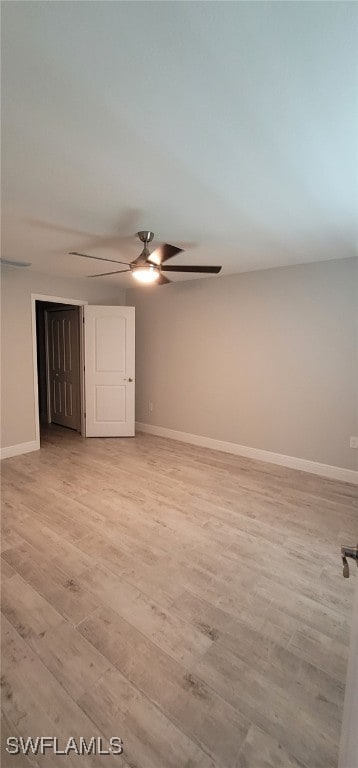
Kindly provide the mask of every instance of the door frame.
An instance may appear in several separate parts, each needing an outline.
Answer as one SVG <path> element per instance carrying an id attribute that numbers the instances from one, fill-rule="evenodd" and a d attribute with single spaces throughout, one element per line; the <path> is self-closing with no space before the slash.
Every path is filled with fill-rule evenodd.
<path id="1" fill-rule="evenodd" d="M 79 335 L 80 343 L 80 390 L 81 430 L 81 435 L 85 437 L 85 401 L 84 378 L 84 324 L 83 320 L 84 314 L 83 307 L 88 304 L 87 300 L 68 298 L 41 294 L 31 293 L 32 335 L 33 359 L 33 384 L 34 390 L 35 420 L 35 439 L 40 448 L 40 429 L 39 406 L 38 381 L 37 354 L 36 312 L 36 301 L 40 301 L 80 306 L 80 331 Z"/>

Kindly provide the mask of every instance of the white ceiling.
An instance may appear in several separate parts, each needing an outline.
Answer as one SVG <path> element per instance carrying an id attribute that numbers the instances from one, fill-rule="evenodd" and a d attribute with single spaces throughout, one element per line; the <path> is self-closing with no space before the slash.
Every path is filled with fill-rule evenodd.
<path id="1" fill-rule="evenodd" d="M 133 236 L 138 229 L 153 229 L 160 240 L 186 247 L 186 251 L 170 263 L 223 264 L 225 274 L 280 265 L 351 256 L 357 254 L 357 3 L 333 2 L 8 2 L 2 4 L 3 108 L 3 258 L 29 260 L 34 270 L 66 276 L 83 276 L 104 270 L 99 263 L 66 255 L 72 249 L 126 261 L 135 257 L 141 249 Z M 132 278 L 114 277 L 105 280 L 126 282 Z"/>

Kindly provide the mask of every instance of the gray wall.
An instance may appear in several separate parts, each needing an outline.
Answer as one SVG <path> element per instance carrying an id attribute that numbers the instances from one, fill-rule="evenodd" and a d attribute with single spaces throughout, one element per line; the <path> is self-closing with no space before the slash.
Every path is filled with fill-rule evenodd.
<path id="1" fill-rule="evenodd" d="M 350 435 L 358 435 L 358 375 L 357 312 L 358 260 L 346 259 L 180 283 L 156 288 L 145 288 L 127 291 L 127 304 L 136 305 L 137 358 L 136 363 L 137 421 L 350 469 L 357 469 L 358 452 L 349 448 Z M 153 402 L 153 413 L 149 412 L 148 403 Z"/>
<path id="2" fill-rule="evenodd" d="M 1 293 L 2 297 L 1 316 L 1 371 L 2 375 L 1 398 L 2 411 L 1 428 L 1 444 L 3 448 L 35 440 L 35 402 L 33 384 L 33 359 L 32 336 L 31 293 L 36 293 L 72 299 L 86 300 L 91 304 L 125 305 L 125 292 L 117 287 L 109 287 L 97 282 L 80 279 L 68 279 L 50 276 L 30 271 L 4 267 L 2 271 Z"/>

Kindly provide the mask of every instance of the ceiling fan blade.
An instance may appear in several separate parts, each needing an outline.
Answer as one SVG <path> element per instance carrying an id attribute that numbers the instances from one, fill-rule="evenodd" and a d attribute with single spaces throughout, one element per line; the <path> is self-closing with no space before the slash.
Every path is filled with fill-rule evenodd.
<path id="1" fill-rule="evenodd" d="M 179 266 L 172 265 L 166 266 L 164 265 L 160 268 L 164 271 L 177 272 L 201 273 L 212 274 L 217 274 L 221 271 L 222 267 L 220 266 L 209 266 L 177 265 Z"/>
<path id="2" fill-rule="evenodd" d="M 111 275 L 123 273 L 127 273 L 131 271 L 130 269 L 125 269 L 127 270 L 118 270 L 111 272 L 107 273 L 103 273 L 91 275 L 86 276 L 92 278 L 102 276 Z"/>
<path id="3" fill-rule="evenodd" d="M 21 268 L 32 266 L 31 262 L 26 262 L 9 260 L 4 258 L 0 258 L 0 264 L 4 266 L 8 266 L 12 267 Z"/>
<path id="4" fill-rule="evenodd" d="M 161 273 L 157 281 L 156 282 L 157 285 L 162 285 L 167 284 L 173 282 L 167 278 L 162 274 Z"/>
<path id="5" fill-rule="evenodd" d="M 76 252 L 70 252 L 69 255 L 74 255 L 87 258 L 103 261 L 111 262 L 121 264 L 128 266 L 128 264 L 129 263 L 116 260 L 98 257 L 84 254 Z"/>
<path id="6" fill-rule="evenodd" d="M 164 243 L 163 243 L 154 250 L 150 255 L 147 260 L 157 265 L 161 265 L 169 259 L 183 251 L 183 249 Z"/>

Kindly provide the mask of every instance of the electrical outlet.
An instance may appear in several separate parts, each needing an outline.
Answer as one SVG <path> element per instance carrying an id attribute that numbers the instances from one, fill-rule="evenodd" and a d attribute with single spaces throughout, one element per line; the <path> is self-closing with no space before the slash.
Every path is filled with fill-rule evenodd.
<path id="1" fill-rule="evenodd" d="M 351 436 L 350 439 L 350 448 L 354 449 L 358 449 L 358 436 Z"/>
<path id="2" fill-rule="evenodd" d="M 149 402 L 149 412 L 153 412 L 153 403 L 151 402 Z"/>

